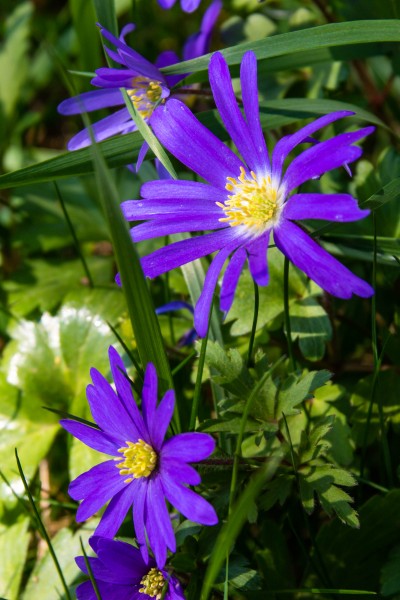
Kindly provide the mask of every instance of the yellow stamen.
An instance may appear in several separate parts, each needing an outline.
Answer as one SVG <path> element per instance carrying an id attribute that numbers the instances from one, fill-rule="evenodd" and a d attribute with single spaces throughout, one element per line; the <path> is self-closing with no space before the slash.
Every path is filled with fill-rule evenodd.
<path id="1" fill-rule="evenodd" d="M 272 185 L 270 176 L 257 176 L 254 171 L 250 171 L 250 178 L 243 167 L 240 167 L 240 174 L 236 179 L 232 177 L 227 177 L 227 182 L 225 187 L 228 192 L 232 192 L 224 203 L 216 202 L 219 207 L 222 208 L 226 216 L 219 219 L 222 222 L 227 222 L 231 226 L 243 225 L 248 228 L 255 229 L 259 232 L 264 230 L 271 226 L 270 221 L 276 217 L 278 209 L 278 190 Z"/>
<path id="2" fill-rule="evenodd" d="M 143 593 L 157 600 L 161 598 L 165 580 L 161 572 L 156 568 L 154 567 L 150 569 L 147 575 L 142 578 L 140 582 L 141 588 L 139 589 L 139 593 Z"/>
<path id="3" fill-rule="evenodd" d="M 159 82 L 150 80 L 149 78 L 139 76 L 132 79 L 131 83 L 133 88 L 126 90 L 135 107 L 144 119 L 150 118 L 156 104 L 162 96 L 162 88 Z"/>
<path id="4" fill-rule="evenodd" d="M 157 462 L 157 455 L 151 446 L 139 438 L 138 442 L 134 443 L 128 441 L 126 442 L 127 446 L 119 449 L 118 452 L 123 454 L 125 460 L 116 465 L 120 472 L 120 476 L 133 475 L 123 481 L 128 483 L 135 479 L 142 477 L 148 477 L 152 472 L 156 466 Z M 121 460 L 118 458 L 114 460 Z"/>

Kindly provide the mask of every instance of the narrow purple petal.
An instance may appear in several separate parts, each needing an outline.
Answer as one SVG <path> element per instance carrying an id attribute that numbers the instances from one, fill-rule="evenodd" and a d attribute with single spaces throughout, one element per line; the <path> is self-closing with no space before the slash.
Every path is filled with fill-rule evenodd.
<path id="1" fill-rule="evenodd" d="M 284 206 L 283 213 L 283 217 L 291 220 L 312 219 L 318 219 L 341 222 L 349 222 L 358 220 L 364 218 L 370 214 L 369 210 L 359 208 L 357 200 L 348 194 L 294 194 L 287 202 Z"/>
<path id="2" fill-rule="evenodd" d="M 147 491 L 147 487 L 146 482 L 141 482 L 139 479 L 131 483 L 135 484 L 135 490 L 133 506 L 133 519 L 136 538 L 140 546 L 140 551 L 144 561 L 147 563 L 149 559 L 147 546 L 146 543 L 146 536 L 144 520 L 145 520 L 145 506 Z"/>
<path id="3" fill-rule="evenodd" d="M 179 267 L 198 258 L 214 252 L 218 250 L 237 237 L 238 233 L 230 226 L 225 229 L 201 236 L 188 239 L 173 243 L 150 254 L 142 258 L 141 262 L 144 272 L 147 277 L 153 278 L 172 269 Z"/>
<path id="4" fill-rule="evenodd" d="M 85 582 L 77 586 L 76 590 L 76 594 L 77 600 L 97 600 L 96 595 L 96 594 L 92 585 L 91 581 L 85 581 Z"/>
<path id="5" fill-rule="evenodd" d="M 206 525 L 214 525 L 218 522 L 218 518 L 212 505 L 199 495 L 184 486 L 176 484 L 170 477 L 161 474 L 162 486 L 164 490 L 165 496 L 172 505 L 187 518 L 195 522 Z"/>
<path id="6" fill-rule="evenodd" d="M 86 520 L 99 510 L 108 500 L 128 485 L 124 483 L 124 477 L 121 476 L 114 460 L 106 461 L 95 466 L 71 482 L 68 490 L 71 497 L 76 500 L 83 500 L 78 509 L 75 519 L 79 522 Z"/>
<path id="7" fill-rule="evenodd" d="M 199 5 L 201 0 L 181 0 L 181 6 L 183 11 L 186 12 L 190 13 L 194 11 L 198 8 Z"/>
<path id="8" fill-rule="evenodd" d="M 92 91 L 67 99 L 60 103 L 57 109 L 60 114 L 65 115 L 69 115 L 80 114 L 85 112 L 89 112 L 105 108 L 125 104 L 121 93 L 119 89 L 102 89 Z"/>
<path id="9" fill-rule="evenodd" d="M 153 420 L 149 425 L 149 431 L 153 448 L 158 451 L 160 450 L 167 430 L 173 414 L 175 403 L 175 395 L 173 390 L 168 390 L 158 406 Z"/>
<path id="10" fill-rule="evenodd" d="M 117 451 L 120 446 L 120 440 L 97 429 L 76 421 L 68 419 L 60 420 L 60 425 L 72 435 L 93 449 L 113 456 L 119 456 Z"/>
<path id="11" fill-rule="evenodd" d="M 207 272 L 204 282 L 202 291 L 195 307 L 194 316 L 194 325 L 197 332 L 200 337 L 205 337 L 207 333 L 210 309 L 216 285 L 222 268 L 232 249 L 229 244 L 221 250 L 214 258 Z"/>
<path id="12" fill-rule="evenodd" d="M 123 442 L 130 441 L 136 441 L 140 436 L 142 429 L 139 422 L 134 423 L 132 418 L 108 382 L 93 368 L 91 372 L 94 385 L 88 385 L 86 391 L 87 397 L 93 418 L 102 430 Z"/>
<path id="13" fill-rule="evenodd" d="M 354 113 L 350 111 L 337 111 L 319 118 L 299 130 L 293 134 L 284 137 L 280 139 L 273 150 L 272 161 L 273 179 L 280 178 L 281 173 L 285 159 L 290 152 L 299 144 L 305 141 L 307 138 L 318 130 L 335 121 L 345 117 L 353 115 Z"/>
<path id="14" fill-rule="evenodd" d="M 126 127 L 127 122 L 131 119 L 127 108 L 123 108 L 99 121 L 93 124 L 91 128 L 95 141 L 99 142 L 109 137 L 119 133 Z M 91 144 L 92 140 L 88 129 L 85 128 L 68 141 L 68 150 L 76 150 L 87 146 Z"/>
<path id="15" fill-rule="evenodd" d="M 267 253 L 270 234 L 270 229 L 258 238 L 246 246 L 246 249 L 248 253 L 249 267 L 252 277 L 257 284 L 261 286 L 266 286 L 269 282 L 269 273 L 267 259 Z"/>
<path id="16" fill-rule="evenodd" d="M 184 180 L 172 180 L 168 180 L 147 182 L 142 185 L 141 190 L 141 195 L 143 199 L 162 200 L 179 200 L 192 204 L 196 206 L 208 201 L 225 203 L 227 196 L 227 191 L 204 183 Z"/>
<path id="17" fill-rule="evenodd" d="M 96 535 L 112 538 L 115 536 L 133 502 L 133 494 L 134 486 L 132 485 L 135 481 L 135 479 L 132 483 L 128 484 L 115 495 L 113 497 L 104 513 L 98 526 L 95 531 Z"/>
<path id="18" fill-rule="evenodd" d="M 161 457 L 161 463 L 160 470 L 178 483 L 191 485 L 195 486 L 201 483 L 201 477 L 195 469 L 181 460 L 165 457 Z"/>
<path id="19" fill-rule="evenodd" d="M 200 219 L 201 215 L 213 214 L 220 217 L 222 216 L 221 208 L 216 205 L 215 201 L 209 200 L 203 200 L 197 204 L 180 199 L 170 199 L 138 201 L 130 200 L 121 203 L 121 208 L 126 220 L 131 221 L 149 219 L 162 215 L 183 215 L 190 214 L 197 215 Z"/>
<path id="20" fill-rule="evenodd" d="M 174 51 L 170 50 L 166 50 L 159 54 L 155 62 L 156 67 L 160 69 L 161 68 L 176 64 L 180 62 L 181 62 L 178 56 Z"/>
<path id="21" fill-rule="evenodd" d="M 123 542 L 106 538 L 100 538 L 97 554 L 99 558 L 110 573 L 114 574 L 114 578 L 115 583 L 124 584 L 136 584 L 148 571 L 148 567 L 143 561 L 139 550 L 131 545 Z M 112 581 L 111 578 L 106 581 Z"/>
<path id="22" fill-rule="evenodd" d="M 131 237 L 134 242 L 138 242 L 177 233 L 212 230 L 226 229 L 226 224 L 220 221 L 222 211 L 216 206 L 216 215 L 197 215 L 194 208 L 192 213 L 179 216 L 167 216 L 162 219 L 155 219 L 136 226 L 130 230 Z"/>
<path id="23" fill-rule="evenodd" d="M 155 417 L 157 402 L 158 384 L 157 373 L 154 364 L 149 362 L 146 367 L 144 378 L 144 381 L 142 393 L 142 409 L 143 417 L 149 431 L 150 433 L 150 427 Z"/>
<path id="24" fill-rule="evenodd" d="M 152 549 L 158 568 L 163 568 L 165 564 L 167 556 L 167 545 L 173 553 L 176 549 L 176 542 L 169 514 L 167 510 L 161 483 L 158 478 L 150 478 L 148 482 L 146 504 L 146 530 L 148 534 L 150 548 Z"/>
<path id="25" fill-rule="evenodd" d="M 223 312 L 228 312 L 232 305 L 238 281 L 244 265 L 247 258 L 247 254 L 244 248 L 239 248 L 232 256 L 224 273 L 220 295 L 220 307 Z"/>
<path id="26" fill-rule="evenodd" d="M 326 172 L 343 165 L 345 163 L 352 162 L 361 156 L 362 152 L 361 148 L 349 145 L 374 131 L 375 127 L 367 127 L 355 132 L 339 134 L 339 135 L 326 141 L 320 143 L 306 150 L 292 161 L 285 173 L 282 184 L 286 194 L 303 183 L 308 180 L 319 176 Z"/>
<path id="27" fill-rule="evenodd" d="M 222 54 L 218 52 L 211 56 L 209 68 L 209 78 L 215 102 L 224 124 L 231 138 L 235 144 L 244 160 L 251 170 L 257 170 L 259 167 L 258 153 L 254 145 L 251 132 L 240 110 L 239 110 L 233 88 L 228 66 Z M 252 89 L 252 93 L 257 93 L 257 87 Z M 239 173 L 232 172 L 231 176 L 239 175 Z"/>
<path id="28" fill-rule="evenodd" d="M 169 9 L 175 4 L 176 0 L 158 0 L 159 5 L 164 9 Z"/>
<path id="29" fill-rule="evenodd" d="M 109 361 L 112 375 L 120 402 L 123 404 L 127 413 L 132 415 L 135 422 L 135 417 L 139 414 L 133 394 L 131 385 L 127 374 L 126 369 L 121 357 L 113 346 L 109 346 Z M 131 414 L 134 410 L 136 414 Z"/>
<path id="30" fill-rule="evenodd" d="M 175 99 L 171 99 L 163 106 L 156 109 L 152 116 L 151 125 L 156 135 L 163 145 L 181 162 L 213 185 L 224 189 L 226 184 L 226 177 L 231 176 L 239 176 L 242 163 L 236 155 L 205 127 L 197 119 L 183 103 Z"/>
<path id="31" fill-rule="evenodd" d="M 185 433 L 179 434 L 167 440 L 162 449 L 162 456 L 168 458 L 175 458 L 185 462 L 198 462 L 208 457 L 214 451 L 215 445 L 215 441 L 210 435 L 202 433 L 195 432 L 193 433 Z"/>
<path id="32" fill-rule="evenodd" d="M 241 85 L 243 105 L 245 115 L 248 126 L 248 130 L 252 138 L 256 153 L 256 166 L 255 170 L 259 173 L 265 174 L 270 172 L 270 165 L 268 151 L 261 126 L 259 111 L 257 73 L 257 61 L 254 52 L 249 51 L 244 54 L 241 65 L 240 72 Z"/>
<path id="33" fill-rule="evenodd" d="M 334 296 L 345 299 L 349 298 L 354 294 L 366 298 L 373 295 L 373 288 L 367 283 L 355 275 L 310 238 L 300 227 L 289 221 L 282 221 L 279 227 L 274 230 L 274 238 L 277 246 L 298 268 L 302 270 L 323 289 Z"/>
<path id="34" fill-rule="evenodd" d="M 199 31 L 188 38 L 184 45 L 183 52 L 183 57 L 184 61 L 196 58 L 205 54 L 209 51 L 210 41 L 213 28 L 218 18 L 220 12 L 222 8 L 222 4 L 221 0 L 214 0 L 204 14 Z"/>

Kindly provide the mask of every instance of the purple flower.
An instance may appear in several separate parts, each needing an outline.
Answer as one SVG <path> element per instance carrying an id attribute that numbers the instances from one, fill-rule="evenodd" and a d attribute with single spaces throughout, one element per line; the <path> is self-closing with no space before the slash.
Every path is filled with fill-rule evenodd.
<path id="1" fill-rule="evenodd" d="M 283 137 L 276 145 L 270 160 L 259 118 L 256 56 L 250 51 L 243 56 L 240 73 L 244 114 L 238 108 L 226 62 L 220 53 L 215 53 L 210 60 L 209 76 L 214 98 L 224 124 L 242 157 L 238 156 L 203 126 L 183 103 L 174 99 L 155 111 L 152 118 L 152 127 L 158 138 L 173 155 L 207 182 L 180 180 L 151 181 L 141 187 L 142 201 L 128 200 L 121 205 L 126 220 L 147 220 L 130 230 L 134 242 L 181 232 L 212 231 L 159 249 L 141 259 L 145 275 L 152 278 L 208 254 L 217 252 L 208 270 L 202 292 L 195 308 L 195 327 L 201 337 L 206 334 L 210 303 L 223 265 L 230 258 L 222 280 L 220 308 L 227 313 L 232 304 L 238 280 L 247 259 L 252 278 L 260 285 L 268 285 L 267 251 L 272 233 L 277 247 L 300 269 L 331 295 L 348 299 L 354 294 L 365 298 L 374 294 L 371 286 L 353 274 L 312 239 L 296 221 L 315 219 L 343 222 L 358 220 L 368 215 L 369 210 L 360 210 L 355 199 L 347 194 L 292 193 L 303 183 L 359 158 L 363 151 L 353 144 L 372 132 L 373 127 L 339 135 L 305 149 L 284 169 L 285 160 L 293 149 L 322 127 L 354 113 L 347 111 L 335 112 L 317 119 L 294 134 Z"/>
<path id="2" fill-rule="evenodd" d="M 185 12 L 190 13 L 196 10 L 200 4 L 201 0 L 181 0 L 180 2 L 182 10 Z M 158 0 L 159 5 L 164 9 L 169 9 L 175 4 L 176 0 Z"/>
<path id="3" fill-rule="evenodd" d="M 169 389 L 157 407 L 157 375 L 154 365 L 149 363 L 146 368 L 142 397 L 142 415 L 136 404 L 122 359 L 114 348 L 110 347 L 109 352 L 110 366 L 116 389 L 95 369 L 90 370 L 93 384 L 87 387 L 87 396 L 92 415 L 99 429 L 71 420 L 62 420 L 61 424 L 66 430 L 92 448 L 114 457 L 97 465 L 71 482 L 69 492 L 73 499 L 82 501 L 77 512 L 77 521 L 84 521 L 98 511 L 107 501 L 111 500 L 96 530 L 96 535 L 112 538 L 117 532 L 129 509 L 133 506 L 133 518 L 135 531 L 144 559 L 148 559 L 146 536 L 159 568 L 163 568 L 167 555 L 167 547 L 174 553 L 176 546 L 175 538 L 165 499 L 188 518 L 203 525 L 213 525 L 217 523 L 217 516 L 212 506 L 203 498 L 184 485 L 198 486 L 202 478 L 188 463 L 201 461 L 213 452 L 215 442 L 211 436 L 201 433 L 183 433 L 164 440 L 174 409 L 174 392 Z"/>
<path id="4" fill-rule="evenodd" d="M 153 600 L 161 597 L 164 585 L 168 581 L 168 588 L 165 596 L 165 600 L 184 600 L 184 595 L 178 579 L 170 574 L 164 569 L 157 568 L 155 561 L 151 558 L 147 564 L 143 560 L 140 551 L 128 543 L 108 539 L 103 537 L 93 536 L 89 541 L 98 558 L 88 557 L 89 564 L 100 594 L 103 600 Z M 96 595 L 91 581 L 86 581 L 76 588 L 77 600 L 96 600 Z M 78 566 L 84 573 L 89 575 L 84 556 L 80 556 L 75 559 Z"/>
<path id="5" fill-rule="evenodd" d="M 121 68 L 104 67 L 96 70 L 96 75 L 90 83 L 100 89 L 90 91 L 63 101 L 58 107 L 59 114 L 68 115 L 80 114 L 106 108 L 122 106 L 119 110 L 93 124 L 92 131 L 96 141 L 101 141 L 119 133 L 124 134 L 136 130 L 136 125 L 132 119 L 126 106 L 120 88 L 125 88 L 135 107 L 145 120 L 149 120 L 156 105 L 170 96 L 170 88 L 178 83 L 186 75 L 176 75 L 164 76 L 159 69 L 180 62 L 179 57 L 172 51 L 163 52 L 154 65 L 126 44 L 124 36 L 135 28 L 132 23 L 124 27 L 118 39 L 103 27 L 99 28 L 105 41 L 114 46 L 115 50 L 105 47 L 107 53 Z M 214 0 L 204 15 L 199 32 L 189 37 L 183 49 L 184 60 L 194 59 L 208 51 L 212 29 L 221 9 L 221 0 Z M 72 137 L 68 144 L 68 150 L 76 150 L 91 144 L 90 131 L 86 128 Z"/>
<path id="6" fill-rule="evenodd" d="M 191 304 L 183 301 L 172 301 L 158 308 L 157 307 L 155 311 L 157 315 L 164 314 L 173 311 L 184 309 L 188 310 L 193 316 L 194 310 Z M 180 347 L 192 345 L 197 338 L 197 333 L 195 329 L 191 328 L 179 339 L 178 344 Z"/>

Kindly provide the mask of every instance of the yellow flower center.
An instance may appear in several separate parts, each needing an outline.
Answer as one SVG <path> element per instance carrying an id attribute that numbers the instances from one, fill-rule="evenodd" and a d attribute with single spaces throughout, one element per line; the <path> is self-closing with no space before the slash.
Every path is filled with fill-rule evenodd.
<path id="1" fill-rule="evenodd" d="M 156 466 L 157 462 L 157 454 L 152 447 L 141 439 L 139 439 L 138 442 L 134 443 L 128 441 L 126 442 L 127 446 L 119 449 L 118 452 L 123 454 L 125 460 L 122 462 L 116 465 L 119 470 L 121 476 L 129 475 L 130 476 L 123 482 L 128 483 L 135 479 L 142 477 L 148 477 L 152 472 Z M 114 460 L 121 460 L 118 458 Z"/>
<path id="2" fill-rule="evenodd" d="M 162 88 L 159 82 L 150 80 L 149 78 L 139 76 L 132 79 L 132 88 L 127 90 L 127 92 L 135 107 L 144 119 L 149 119 L 155 107 L 155 105 L 161 97 L 162 93 Z"/>
<path id="3" fill-rule="evenodd" d="M 225 188 L 231 193 L 225 203 L 218 202 L 216 203 L 224 212 L 226 216 L 218 220 L 222 222 L 227 222 L 231 226 L 243 225 L 248 228 L 255 229 L 260 233 L 271 225 L 269 222 L 277 215 L 278 207 L 278 192 L 272 185 L 270 177 L 258 177 L 252 170 L 250 173 L 251 179 L 246 173 L 244 168 L 240 166 L 240 174 L 238 178 L 228 177 Z"/>
<path id="4" fill-rule="evenodd" d="M 148 574 L 141 579 L 140 584 L 142 586 L 139 590 L 140 593 L 144 593 L 153 598 L 160 599 L 162 595 L 162 591 L 165 583 L 165 580 L 162 574 L 157 568 L 153 567 L 148 573 Z"/>

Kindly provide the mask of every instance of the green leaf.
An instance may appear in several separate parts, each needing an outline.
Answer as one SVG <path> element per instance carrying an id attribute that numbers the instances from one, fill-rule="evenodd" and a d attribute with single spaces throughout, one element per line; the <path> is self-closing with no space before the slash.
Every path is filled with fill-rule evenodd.
<path id="1" fill-rule="evenodd" d="M 293 340 L 299 338 L 299 347 L 304 357 L 311 361 L 319 360 L 323 358 L 325 351 L 325 343 L 331 339 L 332 333 L 332 329 L 328 315 L 314 297 L 308 297 L 301 300 L 297 300 L 292 303 L 290 307 L 290 316 L 291 332 Z"/>
<path id="2" fill-rule="evenodd" d="M 9 600 L 17 600 L 20 598 L 19 589 L 22 576 L 30 538 L 28 531 L 28 527 L 30 521 L 29 517 L 25 517 L 12 524 L 0 523 L 0 555 L 2 558 L 0 562 L 0 595 Z"/>
<path id="3" fill-rule="evenodd" d="M 105 28 L 118 38 L 118 30 L 117 17 L 115 8 L 115 4 L 114 0 L 93 0 L 96 13 L 97 21 Z"/>
<path id="4" fill-rule="evenodd" d="M 200 600 L 207 600 L 211 591 L 212 586 L 216 579 L 233 543 L 247 520 L 249 506 L 255 501 L 264 486 L 274 475 L 278 466 L 280 458 L 276 456 L 267 464 L 260 468 L 247 484 L 245 489 L 239 497 L 234 506 L 227 522 L 223 526 L 217 538 L 209 560 L 207 570 L 205 574 L 200 597 Z"/>
<path id="5" fill-rule="evenodd" d="M 347 45 L 368 44 L 375 42 L 400 42 L 400 21 L 395 19 L 388 20 L 378 20 L 335 23 L 308 28 L 306 36 L 302 30 L 278 35 L 253 42 L 246 42 L 221 51 L 229 65 L 235 65 L 240 64 L 243 55 L 246 50 L 253 50 L 258 60 L 299 53 L 306 51 L 314 51 L 325 48 L 334 48 Z M 208 54 L 199 58 L 179 63 L 162 69 L 165 74 L 178 74 L 191 73 L 207 70 L 211 54 Z"/>
<path id="6" fill-rule="evenodd" d="M 29 62 L 27 58 L 28 44 L 28 38 L 30 31 L 30 22 L 33 11 L 33 4 L 30 2 L 24 2 L 17 6 L 6 21 L 5 34 L 5 40 L 0 51 L 0 71 L 2 74 L 2 83 L 0 89 L 0 115 L 2 111 L 8 119 L 14 110 L 16 104 L 21 97 L 21 91 L 28 74 L 28 68 Z"/>
<path id="7" fill-rule="evenodd" d="M 78 39 L 79 49 L 78 58 L 80 68 L 84 71 L 92 71 L 99 67 L 101 63 L 101 55 L 99 42 L 100 38 L 98 29 L 96 26 L 96 17 L 94 9 L 93 2 L 85 0 L 69 0 L 69 2 L 74 28 Z M 103 0 L 100 4 L 104 7 L 107 3 Z"/>
<path id="8" fill-rule="evenodd" d="M 319 371 L 312 371 L 303 375 L 292 374 L 284 381 L 279 390 L 275 411 L 275 415 L 277 419 L 282 419 L 282 413 L 286 416 L 294 415 L 299 412 L 298 407 L 303 401 L 312 397 L 312 392 L 326 383 L 331 377 L 331 372 L 324 370 Z"/>
<path id="9" fill-rule="evenodd" d="M 381 594 L 384 596 L 390 596 L 400 593 L 400 546 L 396 545 L 390 553 L 387 561 L 382 568 L 381 573 Z"/>
<path id="10" fill-rule="evenodd" d="M 70 586 L 81 572 L 73 559 L 76 556 L 82 555 L 80 544 L 80 537 L 86 546 L 98 523 L 98 519 L 93 519 L 74 534 L 68 529 L 61 529 L 52 539 L 52 544 L 67 584 Z M 42 600 L 56 600 L 61 591 L 57 573 L 50 555 L 47 551 L 44 556 L 36 563 L 27 583 L 25 590 L 21 597 L 21 600 L 30 600 L 34 598 L 39 598 Z"/>

